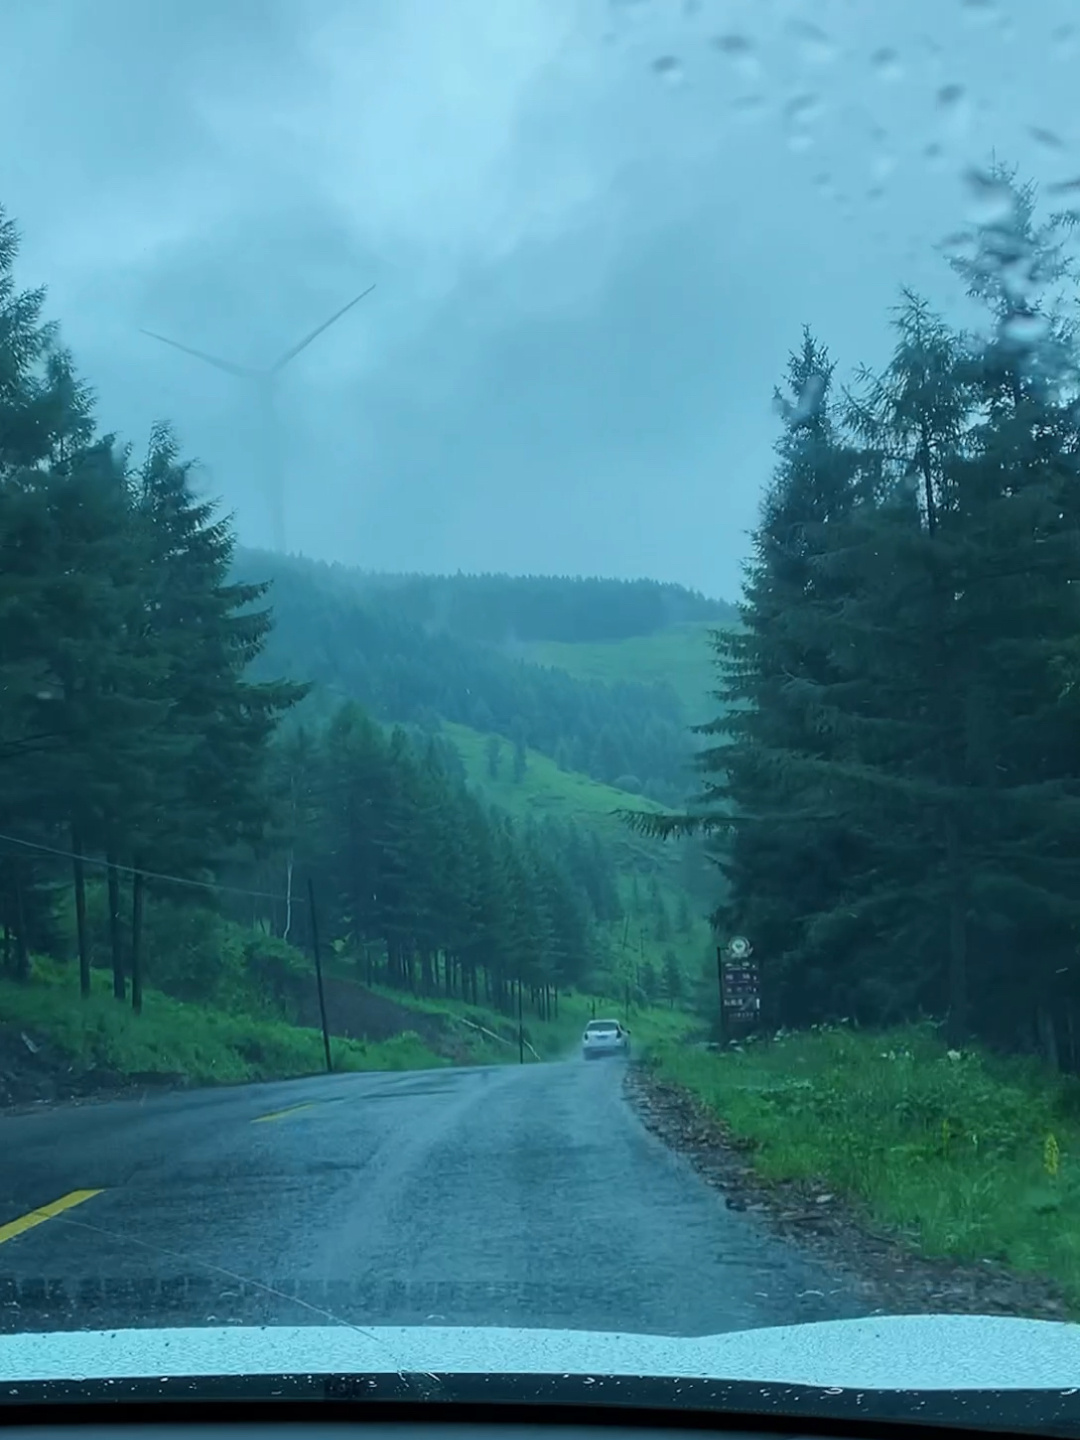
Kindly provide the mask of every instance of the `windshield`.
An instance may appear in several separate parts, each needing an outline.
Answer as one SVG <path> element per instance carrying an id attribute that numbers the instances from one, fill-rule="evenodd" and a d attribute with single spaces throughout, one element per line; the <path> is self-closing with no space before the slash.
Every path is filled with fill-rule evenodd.
<path id="1" fill-rule="evenodd" d="M 269 1325 L 558 1332 L 624 1338 L 585 1355 L 635 1355 L 633 1337 L 753 1337 L 775 1327 L 845 1323 L 843 1385 L 858 1383 L 869 1321 L 913 1316 L 1072 1321 L 1080 1304 L 1080 153 L 1074 100 L 1080 19 L 1069 1 L 728 0 L 266 1 L 41 0 L 3 9 L 0 202 L 0 1336 Z M 980 1339 L 965 1346 L 992 1370 L 1017 1348 Z"/>

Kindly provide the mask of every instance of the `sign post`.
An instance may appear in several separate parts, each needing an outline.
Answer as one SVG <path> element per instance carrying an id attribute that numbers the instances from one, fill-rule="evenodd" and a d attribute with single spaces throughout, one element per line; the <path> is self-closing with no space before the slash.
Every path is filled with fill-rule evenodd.
<path id="1" fill-rule="evenodd" d="M 749 940 L 742 936 L 735 936 L 725 946 L 718 948 L 722 1033 L 724 1040 L 733 1039 L 753 1028 L 760 1018 L 760 978 L 757 962 L 752 959 L 753 950 Z"/>

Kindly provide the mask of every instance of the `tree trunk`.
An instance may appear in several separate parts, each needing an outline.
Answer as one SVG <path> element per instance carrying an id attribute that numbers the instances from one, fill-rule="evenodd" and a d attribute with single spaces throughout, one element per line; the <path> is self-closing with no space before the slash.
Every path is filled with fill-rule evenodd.
<path id="1" fill-rule="evenodd" d="M 948 916 L 949 922 L 948 999 L 949 1006 L 947 1032 L 948 1042 L 953 1049 L 960 1048 L 968 1037 L 967 895 L 958 828 L 954 817 L 948 816 L 945 823 L 946 859 L 949 889 Z"/>
<path id="2" fill-rule="evenodd" d="M 13 875 L 15 892 L 16 926 L 15 978 L 20 981 L 25 981 L 29 978 L 30 965 L 24 895 L 23 867 L 17 859 L 13 864 Z"/>
<path id="3" fill-rule="evenodd" d="M 143 923 L 143 909 L 145 881 L 136 859 L 136 870 L 133 878 L 132 893 L 131 962 L 131 990 L 132 1008 L 135 1013 L 141 1013 L 142 1002 L 141 946 Z"/>
<path id="4" fill-rule="evenodd" d="M 1053 1013 L 1047 1004 L 1041 1002 L 1036 1008 L 1036 1031 L 1041 1056 L 1050 1069 L 1056 1071 L 1060 1070 L 1060 1060 L 1056 1029 Z"/>
<path id="5" fill-rule="evenodd" d="M 82 998 L 88 998 L 91 992 L 91 970 L 89 941 L 87 925 L 84 863 L 82 855 L 81 838 L 73 827 L 72 834 L 74 894 L 75 901 L 77 944 L 79 962 L 80 990 Z"/>
<path id="6" fill-rule="evenodd" d="M 107 886 L 114 997 L 119 1000 L 126 1000 L 126 980 L 123 959 L 123 936 L 120 911 L 120 884 L 115 852 L 110 849 L 107 855 Z"/>

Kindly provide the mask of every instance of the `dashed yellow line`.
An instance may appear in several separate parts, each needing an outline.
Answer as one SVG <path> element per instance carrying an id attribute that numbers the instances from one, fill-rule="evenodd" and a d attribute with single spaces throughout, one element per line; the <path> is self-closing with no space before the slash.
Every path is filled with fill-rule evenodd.
<path id="1" fill-rule="evenodd" d="M 281 1110 L 256 1117 L 251 1123 L 264 1123 L 276 1121 L 313 1107 L 316 1102 L 305 1102 Z"/>
<path id="2" fill-rule="evenodd" d="M 36 1209 L 0 1227 L 0 1245 L 58 1215 L 102 1193 L 102 1189 L 83 1189 L 71 1192 L 52 1202 Z"/>

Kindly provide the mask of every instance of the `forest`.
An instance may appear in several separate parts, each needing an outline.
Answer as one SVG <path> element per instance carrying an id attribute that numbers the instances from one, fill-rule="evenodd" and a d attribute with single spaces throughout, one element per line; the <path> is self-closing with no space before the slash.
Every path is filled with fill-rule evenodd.
<path id="1" fill-rule="evenodd" d="M 785 418 L 774 475 L 762 502 L 737 627 L 717 634 L 715 654 L 725 710 L 706 728 L 700 797 L 685 813 L 638 822 L 655 833 L 704 830 L 727 885 L 715 918 L 720 935 L 747 934 L 761 959 L 763 1003 L 768 1024 L 800 1027 L 843 1019 L 866 1025 L 942 1016 L 954 1048 L 976 1037 L 994 1046 L 1038 1052 L 1052 1065 L 1077 1069 L 1076 1008 L 1080 994 L 1080 347 L 1071 245 L 1077 214 L 1041 214 L 1034 189 L 1000 166 L 989 179 L 993 212 L 951 243 L 954 281 L 981 320 L 958 329 L 915 293 L 903 291 L 891 317 L 893 353 L 885 366 L 841 387 L 828 349 L 809 330 L 790 362 L 775 404 Z"/>
<path id="2" fill-rule="evenodd" d="M 417 715 L 402 670 L 415 680 L 429 660 L 436 677 L 428 702 L 450 704 L 454 656 L 438 672 L 439 642 L 407 660 L 394 643 L 405 632 L 380 611 L 365 631 L 349 609 L 340 637 L 329 617 L 292 612 L 314 661 L 303 676 L 282 678 L 267 658 L 276 619 L 266 598 L 271 576 L 238 577 L 232 526 L 198 496 L 192 470 L 167 426 L 156 427 L 142 456 L 97 426 L 94 398 L 44 314 L 45 293 L 17 289 L 18 234 L 11 219 L 1 219 L 0 232 L 0 916 L 4 975 L 26 982 L 35 954 L 71 964 L 72 994 L 89 995 L 96 971 L 110 973 L 113 996 L 139 1011 L 148 982 L 183 999 L 255 1004 L 286 983 L 300 946 L 310 951 L 319 923 L 325 947 L 360 979 L 510 1007 L 512 986 L 541 1017 L 557 1002 L 558 989 L 584 980 L 600 964 L 595 927 L 617 921 L 622 911 L 612 860 L 602 841 L 571 822 L 521 826 L 467 789 L 457 754 L 437 737 L 390 728 L 332 689 L 322 709 L 298 720 L 319 670 L 319 645 L 341 643 L 377 676 L 368 697 L 391 718 Z"/>
<path id="3" fill-rule="evenodd" d="M 436 715 L 541 751 L 562 766 L 611 785 L 632 779 L 632 789 L 667 804 L 682 802 L 693 787 L 693 743 L 683 706 L 670 684 L 584 681 L 556 668 L 519 659 L 469 634 L 470 625 L 436 627 L 409 595 L 445 594 L 454 613 L 469 613 L 475 597 L 491 591 L 490 618 L 531 613 L 533 638 L 558 639 L 567 628 L 563 616 L 573 614 L 582 638 L 617 628 L 623 636 L 646 633 L 663 604 L 677 617 L 707 618 L 724 610 L 676 587 L 597 582 L 522 580 L 520 602 L 516 582 L 502 576 L 480 582 L 452 577 L 430 592 L 406 576 L 399 587 L 386 577 L 368 584 L 362 572 L 297 558 L 242 551 L 235 558 L 235 574 L 246 581 L 271 580 L 276 623 L 251 673 L 261 676 L 297 675 L 318 684 L 321 699 L 334 694 L 358 700 L 379 719 L 430 725 Z M 595 624 L 587 622 L 594 602 L 599 602 Z"/>
<path id="4" fill-rule="evenodd" d="M 735 619 L 732 606 L 679 585 L 643 579 L 629 581 L 595 577 L 479 575 L 432 576 L 364 573 L 337 566 L 324 567 L 366 598 L 390 603 L 395 614 L 418 625 L 463 639 L 491 645 L 548 640 L 572 643 L 614 641 L 651 634 L 681 623 L 705 621 L 720 625 Z"/>

